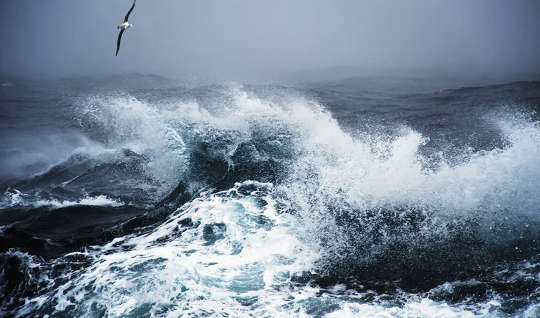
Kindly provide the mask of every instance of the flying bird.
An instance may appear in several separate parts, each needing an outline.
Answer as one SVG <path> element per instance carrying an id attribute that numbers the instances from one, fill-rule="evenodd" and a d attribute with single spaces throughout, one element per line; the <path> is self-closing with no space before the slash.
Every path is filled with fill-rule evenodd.
<path id="1" fill-rule="evenodd" d="M 116 27 L 118 28 L 116 29 L 120 29 L 120 33 L 119 33 L 117 41 L 117 45 L 116 56 L 117 56 L 119 51 L 121 42 L 122 36 L 125 30 L 133 26 L 133 24 L 130 24 L 128 21 L 129 17 L 135 6 L 136 0 L 134 0 L 133 4 L 129 11 L 127 13 L 124 19 L 124 22 Z"/>

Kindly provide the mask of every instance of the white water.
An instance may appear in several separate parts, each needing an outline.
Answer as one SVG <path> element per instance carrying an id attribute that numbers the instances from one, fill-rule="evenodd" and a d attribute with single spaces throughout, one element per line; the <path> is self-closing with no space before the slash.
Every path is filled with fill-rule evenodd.
<path id="1" fill-rule="evenodd" d="M 224 98 L 204 107 L 191 100 L 169 101 L 152 105 L 126 96 L 91 99 L 83 112 L 101 125 L 116 145 L 143 153 L 152 158 L 149 170 L 158 179 L 164 179 L 173 184 L 190 169 L 189 155 L 194 149 L 194 142 L 201 141 L 208 143 L 214 156 L 225 158 L 234 170 L 234 162 L 229 158 L 242 142 L 263 140 L 275 150 L 292 149 L 291 158 L 286 158 L 283 164 L 289 176 L 282 183 L 275 185 L 275 193 L 292 207 L 301 224 L 296 234 L 315 245 L 325 237 L 336 237 L 333 242 L 337 253 L 344 248 L 349 249 L 340 237 L 344 229 L 334 224 L 334 216 L 327 206 L 343 204 L 360 211 L 383 208 L 410 207 L 435 213 L 434 218 L 449 219 L 460 217 L 474 217 L 482 221 L 487 229 L 495 222 L 514 223 L 525 229 L 531 221 L 539 221 L 540 191 L 540 126 L 520 113 L 494 112 L 480 119 L 498 127 L 510 144 L 504 149 L 495 149 L 472 154 L 469 159 L 459 162 L 441 162 L 437 171 L 428 170 L 419 151 L 428 138 L 407 127 L 403 127 L 400 135 L 396 138 L 380 135 L 354 137 L 344 131 L 330 114 L 318 103 L 299 96 L 281 96 L 263 99 L 236 86 L 224 93 Z M 249 159 L 257 162 L 266 160 L 275 154 L 256 149 Z M 431 236 L 437 231 L 444 232 L 444 228 L 426 228 L 424 235 Z M 423 239 L 418 234 L 414 239 Z"/>
<path id="2" fill-rule="evenodd" d="M 45 207 L 60 208 L 79 205 L 98 206 L 108 206 L 117 207 L 125 204 L 115 199 L 110 198 L 105 195 L 91 196 L 85 196 L 80 199 L 75 201 L 50 199 L 49 200 L 37 198 L 24 193 L 16 189 L 10 189 L 3 194 L 3 199 L 0 203 L 0 209 L 5 209 L 18 206 L 30 206 L 34 208 Z"/>
<path id="3" fill-rule="evenodd" d="M 214 148 L 221 156 L 229 157 L 240 143 L 261 134 L 273 140 L 276 147 L 285 147 L 284 142 L 292 142 L 295 156 L 287 165 L 289 174 L 284 183 L 273 185 L 247 181 L 227 191 L 213 194 L 207 193 L 178 209 L 163 223 L 149 233 L 121 237 L 102 247 L 92 247 L 85 256 L 93 259 L 93 264 L 48 295 L 29 301 L 21 314 L 41 305 L 45 299 L 54 302 L 55 311 L 83 317 L 102 311 L 111 317 L 149 313 L 154 316 L 227 315 L 234 317 L 302 317 L 317 314 L 333 317 L 491 317 L 499 306 L 496 302 L 480 304 L 474 309 L 452 306 L 415 295 L 408 295 L 402 307 L 380 301 L 364 302 L 362 294 L 336 286 L 335 294 L 318 295 L 319 287 L 299 286 L 292 279 L 295 274 L 316 271 L 315 264 L 332 253 L 322 250 L 321 241 L 329 237 L 336 250 L 349 247 L 339 238 L 342 232 L 324 203 L 334 204 L 343 202 L 359 210 L 411 206 L 434 211 L 438 217 L 478 215 L 487 220 L 521 216 L 538 220 L 540 201 L 540 126 L 526 119 L 500 118 L 494 120 L 511 143 L 507 148 L 478 153 L 462 163 L 443 163 L 437 171 L 427 171 L 418 151 L 427 138 L 405 126 L 399 138 L 391 139 L 381 136 L 371 136 L 365 139 L 354 138 L 343 131 L 329 113 L 316 103 L 297 97 L 276 101 L 260 99 L 238 88 L 230 90 L 231 103 L 216 111 L 207 110 L 192 102 L 184 102 L 150 105 L 130 97 L 98 98 L 91 100 L 84 111 L 85 119 L 98 122 L 112 138 L 107 146 L 131 149 L 152 158 L 147 172 L 156 178 L 175 184 L 190 168 L 188 159 L 194 139 L 217 140 L 227 136 L 228 143 Z M 295 215 L 281 214 L 276 209 L 276 199 L 294 206 Z M 258 190 L 249 194 L 238 194 L 238 187 L 253 186 Z M 188 218 L 199 226 L 183 227 L 177 223 Z M 216 236 L 216 241 L 208 240 L 210 227 Z M 522 316 L 533 315 L 538 311 L 532 307 Z M 270 154 L 259 151 L 259 161 Z"/>
<path id="4" fill-rule="evenodd" d="M 267 193 L 271 185 L 247 182 L 243 184 L 258 188 L 248 196 L 238 194 L 236 189 L 212 195 L 204 195 L 176 211 L 165 223 L 146 235 L 119 238 L 102 247 L 97 247 L 88 253 L 95 258 L 95 264 L 57 290 L 53 297 L 56 303 L 55 311 L 65 311 L 73 303 L 78 303 L 78 309 L 71 313 L 80 316 L 93 316 L 96 307 L 104 309 L 113 317 L 139 310 L 146 311 L 145 306 L 151 306 L 150 312 L 174 317 L 180 314 L 227 313 L 233 316 L 245 315 L 249 312 L 259 312 L 263 316 L 285 315 L 286 310 L 281 306 L 292 301 L 288 298 L 295 294 L 290 283 L 292 274 L 310 269 L 312 260 L 317 256 L 294 235 L 295 221 L 292 216 L 276 214 L 274 203 Z M 314 292 L 307 288 L 296 292 L 295 300 L 312 296 Z M 188 218 L 199 226 L 182 228 L 179 222 Z M 214 241 L 208 232 L 211 227 L 220 238 Z M 29 303 L 26 311 L 36 304 Z M 262 199 L 265 203 L 257 202 L 256 198 Z M 122 251 L 124 246 L 130 251 Z"/>
<path id="5" fill-rule="evenodd" d="M 84 112 L 102 125 L 115 144 L 139 153 L 148 153 L 153 159 L 151 168 L 157 178 L 181 178 L 188 165 L 189 141 L 195 139 L 213 141 L 227 136 L 227 145 L 214 147 L 225 156 L 230 156 L 241 142 L 253 139 L 253 134 L 261 134 L 275 140 L 275 147 L 280 148 L 284 139 L 292 143 L 298 157 L 293 160 L 290 181 L 286 186 L 294 189 L 304 183 L 306 172 L 317 174 L 323 192 L 343 192 L 348 203 L 363 209 L 388 205 L 423 205 L 453 213 L 468 213 L 479 209 L 485 212 L 509 208 L 520 213 L 534 212 L 539 203 L 540 183 L 536 182 L 540 176 L 540 126 L 518 114 L 495 114 L 479 120 L 489 121 L 498 126 L 510 143 L 509 148 L 475 153 L 468 161 L 459 163 L 443 162 L 437 171 L 426 170 L 423 157 L 418 154 L 419 149 L 426 141 L 426 137 L 404 126 L 400 137 L 394 139 L 377 135 L 355 138 L 342 130 L 336 120 L 317 103 L 300 97 L 263 100 L 239 88 L 232 88 L 229 92 L 232 102 L 225 101 L 210 111 L 193 102 L 182 102 L 150 105 L 130 97 L 120 97 L 91 100 Z M 303 193 L 295 193 L 293 197 L 301 197 Z M 300 179 L 300 185 L 293 184 Z"/>
<path id="6" fill-rule="evenodd" d="M 481 304 L 473 311 L 411 295 L 403 307 L 377 301 L 373 303 L 363 301 L 364 294 L 337 285 L 328 293 L 320 295 L 321 288 L 295 285 L 292 275 L 312 271 L 319 254 L 296 235 L 298 223 L 291 215 L 277 213 L 275 203 L 269 194 L 272 190 L 272 185 L 246 182 L 230 190 L 210 195 L 206 194 L 177 210 L 166 222 L 147 234 L 119 238 L 104 246 L 91 248 L 84 256 L 74 252 L 71 257 L 91 257 L 94 265 L 77 273 L 66 283 L 60 286 L 51 294 L 29 300 L 19 314 L 33 312 L 45 303 L 54 303 L 54 314 L 63 313 L 80 317 L 94 317 L 106 312 L 109 317 L 139 316 L 146 313 L 158 317 L 198 316 L 267 317 L 307 317 L 317 313 L 329 317 L 490 317 L 500 305 L 496 302 Z M 217 241 L 208 234 L 208 228 L 213 228 Z M 246 196 L 239 192 L 246 193 L 245 187 L 252 189 Z"/>

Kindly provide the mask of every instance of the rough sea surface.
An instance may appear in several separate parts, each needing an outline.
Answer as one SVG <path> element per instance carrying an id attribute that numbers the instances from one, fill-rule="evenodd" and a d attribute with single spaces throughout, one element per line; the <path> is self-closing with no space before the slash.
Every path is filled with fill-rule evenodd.
<path id="1" fill-rule="evenodd" d="M 190 85 L 157 77 L 132 74 L 124 77 L 86 78 L 47 81 L 2 78 L 0 89 L 0 317 L 22 317 L 540 317 L 540 121 L 540 82 L 520 82 L 472 87 L 458 82 L 400 78 L 352 78 L 340 81 L 282 85 Z"/>

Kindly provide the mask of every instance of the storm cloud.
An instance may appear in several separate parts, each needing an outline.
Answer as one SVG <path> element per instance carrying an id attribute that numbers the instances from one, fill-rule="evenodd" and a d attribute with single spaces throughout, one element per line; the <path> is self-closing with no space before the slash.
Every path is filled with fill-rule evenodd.
<path id="1" fill-rule="evenodd" d="M 503 0 L 403 1 L 363 1 L 275 0 L 271 1 L 209 0 L 139 0 L 130 20 L 135 25 L 124 36 L 119 58 L 114 56 L 117 32 L 116 28 L 131 5 L 131 0 L 103 0 L 83 1 L 61 0 L 0 0 L 0 35 L 2 46 L 0 53 L 0 72 L 22 76 L 33 75 L 69 75 L 137 72 L 181 76 L 209 76 L 231 78 L 272 75 L 303 70 L 346 67 L 370 70 L 441 70 L 459 72 L 538 72 L 540 68 L 540 2 L 536 0 L 507 1 Z"/>

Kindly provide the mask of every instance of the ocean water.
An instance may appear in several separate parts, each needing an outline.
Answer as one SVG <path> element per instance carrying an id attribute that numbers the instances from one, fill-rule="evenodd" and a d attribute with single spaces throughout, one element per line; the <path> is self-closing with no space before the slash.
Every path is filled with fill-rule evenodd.
<path id="1" fill-rule="evenodd" d="M 540 81 L 471 86 L 455 81 L 359 77 L 338 81 L 280 85 L 189 85 L 157 77 L 132 74 L 124 77 L 84 78 L 51 81 L 2 79 L 0 99 L 0 316 L 11 317 L 540 317 Z"/>

